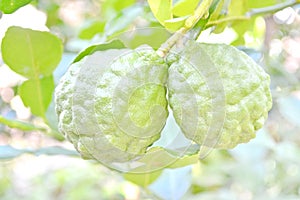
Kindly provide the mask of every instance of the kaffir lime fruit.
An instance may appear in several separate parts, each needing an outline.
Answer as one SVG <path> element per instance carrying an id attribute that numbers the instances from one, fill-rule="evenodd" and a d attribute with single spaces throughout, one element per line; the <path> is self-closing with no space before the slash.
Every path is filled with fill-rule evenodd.
<path id="1" fill-rule="evenodd" d="M 255 132 L 262 127 L 272 106 L 272 100 L 269 88 L 270 82 L 269 75 L 247 55 L 232 46 L 221 44 L 204 44 L 193 42 L 188 42 L 188 44 L 175 55 L 170 54 L 169 59 L 170 68 L 168 81 L 169 103 L 173 111 L 174 116 L 183 133 L 188 138 L 199 144 L 213 148 L 234 148 L 237 144 L 246 142 L 255 137 Z"/>
<path id="2" fill-rule="evenodd" d="M 135 50 L 116 50 L 115 55 L 111 56 L 109 52 L 114 50 L 104 51 L 99 51 L 91 55 L 86 56 L 81 60 L 71 65 L 66 73 L 61 79 L 55 91 L 56 111 L 59 118 L 59 129 L 74 145 L 84 158 L 88 158 L 101 159 L 113 161 L 125 161 L 133 158 L 137 155 L 144 154 L 149 146 L 160 137 L 160 133 L 164 126 L 168 115 L 165 84 L 167 80 L 168 65 L 156 54 L 154 50 L 149 47 Z"/>

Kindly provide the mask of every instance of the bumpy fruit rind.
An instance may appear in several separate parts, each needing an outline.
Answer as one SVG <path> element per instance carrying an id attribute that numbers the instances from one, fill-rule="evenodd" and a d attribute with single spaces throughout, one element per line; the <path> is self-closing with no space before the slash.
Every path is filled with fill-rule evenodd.
<path id="1" fill-rule="evenodd" d="M 138 49 L 134 51 L 128 50 L 112 50 L 117 56 L 109 62 L 109 65 L 102 64 L 107 57 L 110 51 L 96 52 L 71 65 L 67 72 L 61 79 L 56 89 L 55 94 L 56 110 L 59 120 L 59 129 L 74 145 L 84 158 L 93 158 L 101 161 L 114 162 L 122 162 L 127 161 L 145 153 L 148 146 L 149 146 L 160 137 L 160 132 L 164 125 L 168 115 L 165 84 L 167 79 L 167 71 L 168 67 L 152 48 L 147 47 Z M 132 133 L 131 130 L 146 130 L 144 136 L 139 133 Z M 133 129 L 127 129 L 123 127 L 124 124 L 131 124 Z M 148 130 L 156 130 L 150 133 L 147 135 Z M 101 70 L 100 74 L 97 70 Z"/>
<path id="2" fill-rule="evenodd" d="M 170 65 L 168 82 L 169 102 L 176 120 L 186 137 L 201 145 L 207 146 L 213 148 L 232 148 L 240 143 L 244 143 L 255 137 L 255 132 L 262 127 L 272 106 L 272 100 L 269 87 L 270 83 L 270 76 L 246 54 L 231 46 L 223 44 L 209 44 L 190 42 L 178 54 L 170 55 L 169 62 Z"/>

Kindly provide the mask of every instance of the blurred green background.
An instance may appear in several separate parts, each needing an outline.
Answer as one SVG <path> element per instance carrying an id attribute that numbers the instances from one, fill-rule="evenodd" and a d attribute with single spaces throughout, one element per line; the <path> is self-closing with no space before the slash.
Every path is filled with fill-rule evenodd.
<path id="1" fill-rule="evenodd" d="M 300 7 L 291 1 L 293 6 L 254 16 L 249 20 L 230 21 L 206 28 L 200 35 L 199 41 L 232 44 L 244 51 L 263 67 L 271 76 L 271 87 L 274 104 L 264 128 L 257 132 L 257 137 L 247 144 L 242 144 L 231 150 L 214 150 L 209 156 L 195 164 L 176 169 L 164 169 L 161 174 L 152 174 L 130 177 L 109 169 L 95 162 L 82 160 L 69 142 L 65 140 L 57 130 L 57 124 L 52 101 L 46 113 L 47 123 L 42 118 L 32 115 L 30 109 L 24 105 L 18 93 L 18 86 L 27 79 L 13 71 L 0 59 L 0 199 L 11 200 L 19 199 L 30 200 L 65 199 L 69 200 L 94 199 L 185 199 L 258 200 L 295 200 L 300 199 L 300 51 Z M 15 25 L 32 29 L 49 31 L 63 40 L 64 50 L 61 62 L 53 73 L 55 85 L 59 79 L 79 52 L 90 45 L 107 41 L 125 31 L 130 31 L 145 27 L 155 27 L 149 32 L 137 31 L 134 36 L 123 34 L 129 46 L 135 47 L 142 43 L 147 43 L 156 48 L 172 34 L 161 26 L 152 14 L 147 2 L 142 0 L 40 0 L 34 1 L 10 14 L 0 14 L 0 42 L 8 27 Z M 268 6 L 281 5 L 290 1 L 273 1 L 269 0 L 264 2 L 242 0 L 244 1 L 225 1 L 220 17 L 244 15 L 250 11 Z"/>

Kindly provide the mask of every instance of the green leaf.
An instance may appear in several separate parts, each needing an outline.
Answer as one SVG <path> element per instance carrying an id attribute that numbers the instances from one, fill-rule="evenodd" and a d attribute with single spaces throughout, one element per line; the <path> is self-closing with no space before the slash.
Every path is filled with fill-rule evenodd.
<path id="1" fill-rule="evenodd" d="M 73 150 L 66 149 L 58 146 L 54 146 L 50 147 L 45 147 L 38 149 L 34 151 L 31 152 L 34 153 L 34 154 L 39 156 L 40 155 L 60 155 L 75 156 L 79 156 L 79 153 Z"/>
<path id="2" fill-rule="evenodd" d="M 76 151 L 72 150 L 69 150 L 58 146 L 46 147 L 38 149 L 33 150 L 31 149 L 17 149 L 9 145 L 3 145 L 1 146 L 0 147 L 0 160 L 3 160 L 12 159 L 22 155 L 23 154 L 27 153 L 37 155 L 62 155 L 73 156 L 77 156 L 79 155 Z"/>
<path id="3" fill-rule="evenodd" d="M 172 0 L 148 0 L 148 3 L 152 12 L 158 21 L 163 25 L 164 25 L 165 20 L 173 19 L 172 18 Z"/>
<path id="4" fill-rule="evenodd" d="M 0 10 L 4 12 L 2 13 L 8 14 L 12 13 L 21 7 L 22 7 L 30 3 L 33 0 L 0 0 Z"/>
<path id="5" fill-rule="evenodd" d="M 224 4 L 224 0 L 217 0 L 219 1 L 215 1 L 212 7 L 215 8 L 210 12 L 211 14 L 209 21 L 218 19 L 219 18 L 223 8 Z"/>
<path id="6" fill-rule="evenodd" d="M 103 4 L 103 9 L 108 9 L 108 7 L 112 7 L 113 8 L 117 11 L 119 11 L 125 8 L 130 6 L 135 3 L 135 0 L 125 0 L 127 1 L 121 0 L 108 0 L 110 1 L 105 1 Z"/>
<path id="7" fill-rule="evenodd" d="M 165 149 L 161 147 L 152 147 L 139 161 L 140 164 L 141 162 L 141 166 L 136 168 L 128 173 L 139 173 L 152 172 L 155 167 L 158 171 L 159 170 L 163 168 L 180 168 L 189 165 L 197 163 L 199 159 L 198 153 L 196 151 L 194 154 L 182 156 L 182 152 L 178 153 L 172 152 L 172 154 L 170 153 Z"/>
<path id="8" fill-rule="evenodd" d="M 42 75 L 47 76 L 51 75 L 54 70 L 59 63 L 62 55 L 63 50 L 61 40 L 56 37 L 50 33 L 46 32 L 37 31 L 29 29 L 14 26 L 9 28 L 6 33 L 3 39 L 1 47 L 2 51 L 2 56 L 5 63 L 14 71 L 28 78 L 33 78 L 38 79 Z"/>
<path id="9" fill-rule="evenodd" d="M 212 4 L 209 9 L 209 16 L 204 19 L 200 19 L 198 23 L 195 26 L 195 28 L 197 28 L 201 30 L 206 30 L 204 29 L 208 28 L 207 23 L 210 21 L 212 21 L 217 18 L 220 17 L 220 13 L 222 10 L 224 5 L 224 1 L 226 0 L 214 0 L 212 3 Z"/>
<path id="10" fill-rule="evenodd" d="M 168 168 L 179 168 L 190 165 L 197 163 L 199 160 L 199 155 L 197 154 L 193 154 L 195 155 L 188 155 L 184 156 L 176 161 L 177 162 L 172 163 Z"/>
<path id="11" fill-rule="evenodd" d="M 105 0 L 107 1 L 103 1 L 103 3 L 101 5 L 101 10 L 104 15 L 106 18 L 110 18 L 115 15 L 115 14 L 128 7 L 136 3 L 136 0 L 125 0 L 127 1 L 121 0 Z"/>
<path id="12" fill-rule="evenodd" d="M 49 1 L 49 5 L 39 5 L 39 9 L 44 10 L 42 11 L 46 12 L 47 17 L 46 26 L 49 27 L 61 25 L 63 24 L 63 22 L 59 15 L 60 7 L 59 3 L 57 3 L 53 1 Z"/>
<path id="13" fill-rule="evenodd" d="M 15 128 L 20 129 L 24 131 L 33 131 L 38 130 L 45 131 L 45 129 L 40 127 L 36 127 L 35 125 L 28 123 L 17 120 L 8 119 L 2 116 L 0 116 L 0 123 L 4 124 L 11 128 Z"/>
<path id="14" fill-rule="evenodd" d="M 183 17 L 177 18 L 175 18 L 168 20 L 165 21 L 165 28 L 167 28 L 167 29 L 172 31 L 176 31 L 181 28 L 184 24 L 186 19 L 187 19 L 187 16 Z"/>
<path id="15" fill-rule="evenodd" d="M 81 30 L 79 34 L 79 38 L 84 39 L 92 39 L 95 35 L 104 31 L 105 23 L 105 22 L 98 21 L 94 21 L 85 28 Z"/>
<path id="16" fill-rule="evenodd" d="M 238 35 L 237 39 L 231 45 L 240 46 L 245 44 L 244 35 L 247 31 L 253 31 L 254 23 L 255 25 L 255 19 L 257 18 L 251 18 L 250 20 L 244 21 L 239 21 L 232 23 L 232 27 L 234 30 Z"/>
<path id="17" fill-rule="evenodd" d="M 32 113 L 38 116 L 45 118 L 45 113 L 50 103 L 52 98 L 52 94 L 54 90 L 54 85 L 53 76 L 48 76 L 50 77 L 46 77 L 39 79 L 30 79 L 24 82 L 19 88 L 19 94 L 25 106 L 30 107 Z"/>
<path id="18" fill-rule="evenodd" d="M 19 156 L 23 153 L 22 151 L 14 148 L 8 145 L 2 145 L 4 146 L 0 146 L 0 160 L 12 159 Z"/>
<path id="19" fill-rule="evenodd" d="M 56 140 L 61 142 L 66 140 L 66 139 L 61 133 L 54 129 L 51 129 L 45 133 L 46 135 L 55 139 L 56 139 Z"/>
<path id="20" fill-rule="evenodd" d="M 163 170 L 160 170 L 156 171 L 149 173 L 138 174 L 126 173 L 123 175 L 125 179 L 140 186 L 145 188 L 146 187 L 152 183 L 161 175 L 162 171 Z"/>
<path id="21" fill-rule="evenodd" d="M 231 1 L 231 2 L 228 9 L 229 14 L 227 15 L 232 16 L 241 16 L 248 11 L 248 1 L 246 0 L 240 0 L 238 1 Z"/>
<path id="22" fill-rule="evenodd" d="M 124 44 L 119 40 L 114 40 L 112 41 L 107 43 L 95 45 L 91 46 L 84 50 L 77 56 L 73 62 L 74 63 L 79 61 L 85 57 L 85 56 L 90 55 L 97 51 L 103 51 L 111 49 L 121 49 L 125 48 Z"/>
<path id="23" fill-rule="evenodd" d="M 237 21 L 229 22 L 228 21 L 218 24 L 215 30 L 214 31 L 215 33 L 219 33 L 223 31 L 230 22 L 232 28 L 235 30 L 238 35 L 237 39 L 231 44 L 236 46 L 243 45 L 245 43 L 243 35 L 249 30 L 253 29 L 254 23 L 254 18 L 250 18 L 252 19 L 242 21 L 238 20 Z M 218 19 L 221 20 L 228 17 L 241 17 L 246 15 L 244 14 L 250 10 L 249 5 L 250 3 L 251 5 L 251 0 L 241 0 L 239 1 L 230 1 L 230 3 L 228 6 L 228 15 L 225 15 Z M 227 2 L 225 0 L 222 7 L 227 6 Z M 215 14 L 212 20 L 217 20 L 216 16 Z"/>
<path id="24" fill-rule="evenodd" d="M 168 31 L 164 28 L 154 28 L 148 29 L 138 29 L 128 34 L 121 34 L 116 37 L 117 38 L 118 38 L 124 42 L 125 46 L 129 48 L 134 49 L 142 45 L 147 45 L 151 46 L 155 50 L 159 48 L 171 35 L 169 31 Z"/>
<path id="25" fill-rule="evenodd" d="M 136 18 L 142 14 L 143 10 L 143 9 L 141 6 L 137 5 L 124 9 L 121 13 L 120 11 L 117 16 L 116 16 L 111 20 L 106 23 L 105 28 L 105 34 L 110 38 L 115 35 L 123 31 L 130 25 L 131 25 L 134 20 L 136 20 Z"/>
<path id="26" fill-rule="evenodd" d="M 172 10 L 172 12 L 175 16 L 179 16 L 179 17 L 193 14 L 196 8 L 199 3 L 199 0 L 179 0 L 174 6 Z"/>
<path id="27" fill-rule="evenodd" d="M 248 6 L 251 8 L 258 8 L 270 6 L 274 5 L 281 2 L 284 2 L 284 0 L 279 1 L 277 0 L 263 0 L 265 1 L 257 0 L 248 0 Z"/>
<path id="28" fill-rule="evenodd" d="M 224 0 L 218 0 L 214 2 L 214 8 L 212 12 L 208 22 L 214 21 L 219 19 L 224 16 L 223 12 L 225 12 L 227 11 L 224 11 L 224 7 L 226 7 L 226 1 Z M 226 28 L 228 23 L 227 22 L 223 22 L 216 25 L 213 31 L 213 32 L 217 34 L 223 32 L 225 28 Z"/>
<path id="29" fill-rule="evenodd" d="M 286 1 L 282 0 L 267 0 L 263 1 L 259 0 L 241 0 L 237 1 L 231 1 L 228 10 L 228 15 L 231 16 L 241 16 L 253 8 L 259 8 L 276 5 L 278 3 L 282 3 Z"/>

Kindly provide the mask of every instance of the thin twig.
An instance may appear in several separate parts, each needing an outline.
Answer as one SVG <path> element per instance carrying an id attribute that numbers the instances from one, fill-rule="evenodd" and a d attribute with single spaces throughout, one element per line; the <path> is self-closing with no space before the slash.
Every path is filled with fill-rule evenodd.
<path id="1" fill-rule="evenodd" d="M 164 43 L 161 46 L 157 51 L 157 54 L 162 57 L 165 57 L 170 50 L 176 43 L 177 41 L 183 37 L 183 35 L 193 28 L 200 19 L 207 13 L 209 9 L 211 4 L 212 4 L 213 0 L 203 0 L 199 6 L 196 10 L 194 14 L 188 18 L 185 22 L 185 25 L 176 32 Z"/>
<path id="2" fill-rule="evenodd" d="M 216 25 L 226 22 L 237 21 L 250 20 L 252 16 L 267 14 L 272 14 L 285 8 L 289 7 L 294 6 L 300 3 L 300 0 L 291 0 L 289 1 L 284 3 L 278 4 L 275 5 L 262 8 L 252 9 L 242 16 L 231 16 L 219 19 L 219 20 L 212 21 L 207 23 L 206 26 L 206 27 L 210 27 Z"/>
<path id="3" fill-rule="evenodd" d="M 256 15 L 271 14 L 281 10 L 285 8 L 294 6 L 300 3 L 300 1 L 298 0 L 292 0 L 282 3 L 271 6 L 266 7 L 262 8 L 253 9 L 246 13 L 246 17 L 251 17 Z"/>
<path id="4" fill-rule="evenodd" d="M 232 16 L 228 17 L 217 20 L 209 22 L 206 25 L 207 27 L 216 25 L 222 23 L 226 22 L 235 21 L 249 20 L 250 18 L 251 17 L 243 16 Z"/>

